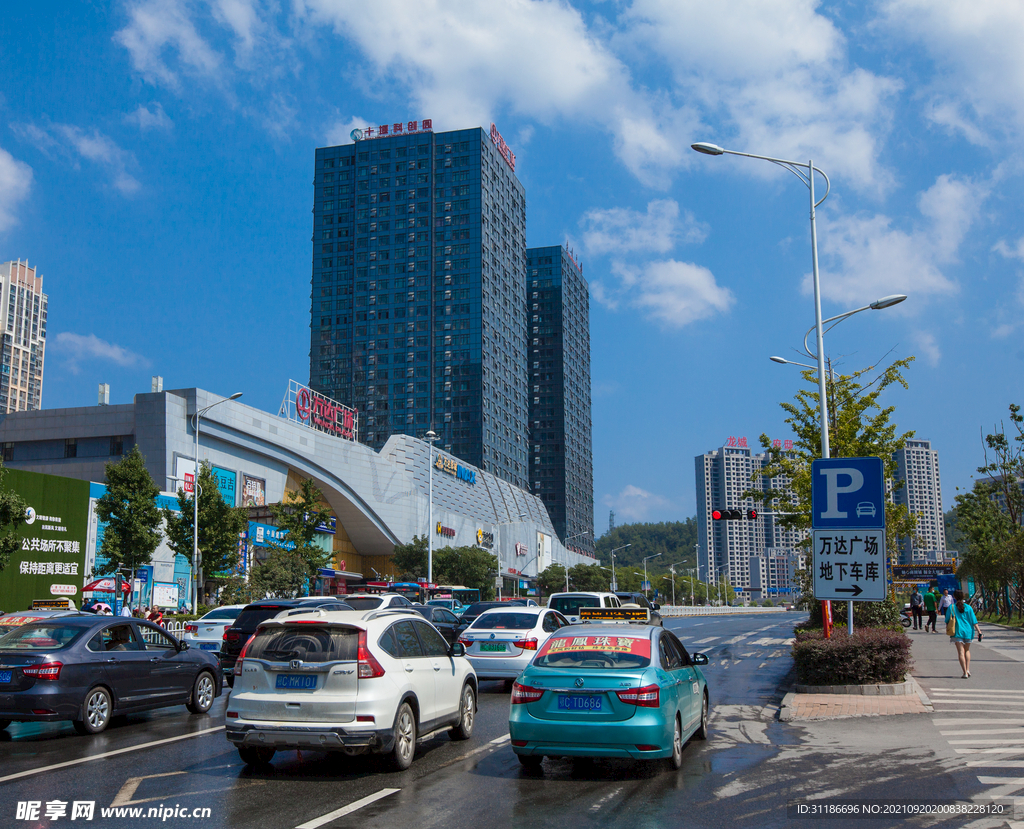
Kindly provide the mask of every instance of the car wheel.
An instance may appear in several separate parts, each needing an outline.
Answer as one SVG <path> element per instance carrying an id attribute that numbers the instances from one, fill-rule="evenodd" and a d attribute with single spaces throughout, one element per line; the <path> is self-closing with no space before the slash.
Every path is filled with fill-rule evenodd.
<path id="1" fill-rule="evenodd" d="M 674 731 L 672 747 L 672 753 L 669 759 L 670 768 L 674 770 L 678 770 L 682 767 L 683 759 L 683 736 L 680 716 L 677 714 L 674 725 Z"/>
<path id="2" fill-rule="evenodd" d="M 104 687 L 96 687 L 88 692 L 82 706 L 80 719 L 73 721 L 74 728 L 81 734 L 86 735 L 100 733 L 106 728 L 110 721 L 112 713 L 112 701 L 109 693 Z"/>
<path id="3" fill-rule="evenodd" d="M 194 684 L 189 700 L 186 704 L 187 709 L 194 714 L 204 714 L 208 712 L 213 704 L 216 688 L 214 678 L 206 671 L 201 671 Z"/>
<path id="4" fill-rule="evenodd" d="M 276 749 L 265 747 L 238 747 L 239 756 L 246 765 L 253 766 L 260 766 L 269 764 L 276 753 Z"/>
<path id="5" fill-rule="evenodd" d="M 517 754 L 518 761 L 526 769 L 536 770 L 542 768 L 543 755 L 531 755 Z"/>
<path id="6" fill-rule="evenodd" d="M 450 730 L 449 735 L 452 740 L 460 741 L 469 739 L 472 735 L 475 718 L 476 704 L 475 694 L 471 685 L 467 682 L 463 688 L 460 704 L 460 720 L 457 726 Z"/>
<path id="7" fill-rule="evenodd" d="M 706 740 L 708 735 L 708 724 L 709 702 L 706 690 L 703 696 L 703 698 L 700 724 L 694 735 L 697 740 Z"/>
<path id="8" fill-rule="evenodd" d="M 392 763 L 396 770 L 403 771 L 410 767 L 415 753 L 417 730 L 417 723 L 411 706 L 404 701 L 399 707 L 395 723 L 395 741 L 392 758 Z"/>

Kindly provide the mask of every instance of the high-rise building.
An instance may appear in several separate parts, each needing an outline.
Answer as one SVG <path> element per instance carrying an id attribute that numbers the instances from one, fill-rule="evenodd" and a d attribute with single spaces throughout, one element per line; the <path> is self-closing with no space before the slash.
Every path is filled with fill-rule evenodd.
<path id="1" fill-rule="evenodd" d="M 36 269 L 19 260 L 0 263 L 0 323 L 3 333 L 2 355 L 0 359 L 0 413 L 36 410 L 41 408 L 48 296 L 43 293 L 43 276 L 36 276 Z"/>
<path id="2" fill-rule="evenodd" d="M 893 491 L 894 503 L 907 505 L 909 512 L 917 516 L 917 535 L 919 544 L 914 544 L 913 539 L 904 539 L 901 545 L 900 558 L 901 563 L 909 564 L 916 561 L 941 559 L 946 549 L 945 529 L 941 493 L 938 453 L 927 440 L 913 439 L 906 441 L 904 448 L 894 454 L 897 464 L 897 480 L 903 482 L 903 486 Z"/>
<path id="3" fill-rule="evenodd" d="M 753 497 L 742 497 L 745 491 L 787 490 L 788 481 L 780 477 L 770 479 L 758 475 L 767 459 L 765 454 L 755 454 L 746 444 L 746 438 L 730 439 L 730 444 L 695 457 L 698 534 L 698 578 L 712 585 L 724 579 L 740 593 L 750 597 L 752 557 L 759 559 L 754 566 L 759 568 L 764 557 L 771 556 L 773 570 L 781 572 L 778 558 L 788 556 L 796 559 L 800 554 L 799 544 L 807 533 L 781 528 L 773 504 L 757 502 Z M 711 513 L 717 509 L 740 509 L 744 517 L 737 520 L 714 520 Z M 762 577 L 760 571 L 754 581 L 759 591 L 762 586 L 782 585 L 780 578 L 769 579 L 767 573 Z M 757 518 L 746 518 L 749 510 L 756 510 Z"/>
<path id="4" fill-rule="evenodd" d="M 480 128 L 434 133 L 430 120 L 353 131 L 354 143 L 315 150 L 314 223 L 311 311 L 310 387 L 360 411 L 361 440 L 379 450 L 393 433 L 421 436 L 430 429 L 439 434 L 438 447 L 521 488 L 529 488 L 527 447 L 528 427 L 525 285 L 525 192 L 514 171 L 515 158 L 493 125 L 489 134 Z"/>
<path id="5" fill-rule="evenodd" d="M 527 249 L 528 358 L 530 391 L 530 477 L 533 494 L 539 496 L 546 505 L 555 530 L 567 546 L 593 554 L 594 544 L 593 485 L 589 321 L 589 290 L 578 261 L 561 245 Z"/>

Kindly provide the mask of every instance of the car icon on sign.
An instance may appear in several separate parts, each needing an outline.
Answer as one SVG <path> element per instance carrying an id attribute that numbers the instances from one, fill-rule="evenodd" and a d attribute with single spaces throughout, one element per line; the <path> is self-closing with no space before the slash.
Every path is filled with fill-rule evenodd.
<path id="1" fill-rule="evenodd" d="M 858 518 L 863 517 L 870 517 L 874 518 L 876 515 L 876 509 L 874 503 L 870 502 L 862 502 L 857 504 L 856 511 L 856 515 Z"/>

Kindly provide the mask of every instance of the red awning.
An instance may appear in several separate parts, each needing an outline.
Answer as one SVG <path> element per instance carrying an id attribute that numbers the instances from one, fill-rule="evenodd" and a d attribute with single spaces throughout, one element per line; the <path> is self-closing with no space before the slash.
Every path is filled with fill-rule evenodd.
<path id="1" fill-rule="evenodd" d="M 115 581 L 111 576 L 93 581 L 83 588 L 83 592 L 114 592 L 115 588 Z M 130 585 L 122 579 L 121 582 L 121 593 L 130 593 L 131 589 Z"/>

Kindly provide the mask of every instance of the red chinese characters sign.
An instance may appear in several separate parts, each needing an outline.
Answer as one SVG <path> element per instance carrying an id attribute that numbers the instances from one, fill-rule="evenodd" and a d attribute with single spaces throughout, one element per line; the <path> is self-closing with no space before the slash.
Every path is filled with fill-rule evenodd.
<path id="1" fill-rule="evenodd" d="M 728 448 L 749 448 L 747 437 L 741 437 L 729 436 L 726 446 Z M 784 440 L 778 439 L 771 439 L 771 447 L 788 451 L 793 451 L 794 444 L 791 439 Z"/>
<path id="2" fill-rule="evenodd" d="M 426 132 L 432 131 L 432 119 L 417 120 L 412 120 L 405 122 L 398 122 L 390 124 L 382 124 L 377 127 L 366 127 L 353 129 L 349 136 L 355 141 Z"/>
<path id="3" fill-rule="evenodd" d="M 609 635 L 603 636 L 561 636 L 549 638 L 539 652 L 538 658 L 551 654 L 556 655 L 561 652 L 580 651 L 596 651 L 622 653 L 627 653 L 646 658 L 650 658 L 651 652 L 650 648 L 651 644 L 650 639 Z"/>
<path id="4" fill-rule="evenodd" d="M 516 159 L 515 155 L 508 146 L 498 131 L 495 124 L 491 123 L 490 136 L 492 142 L 496 147 L 500 155 L 501 155 L 514 173 L 515 167 Z"/>
<path id="5" fill-rule="evenodd" d="M 280 413 L 290 420 L 334 436 L 356 441 L 358 428 L 358 416 L 356 410 L 343 405 L 291 379 Z"/>

